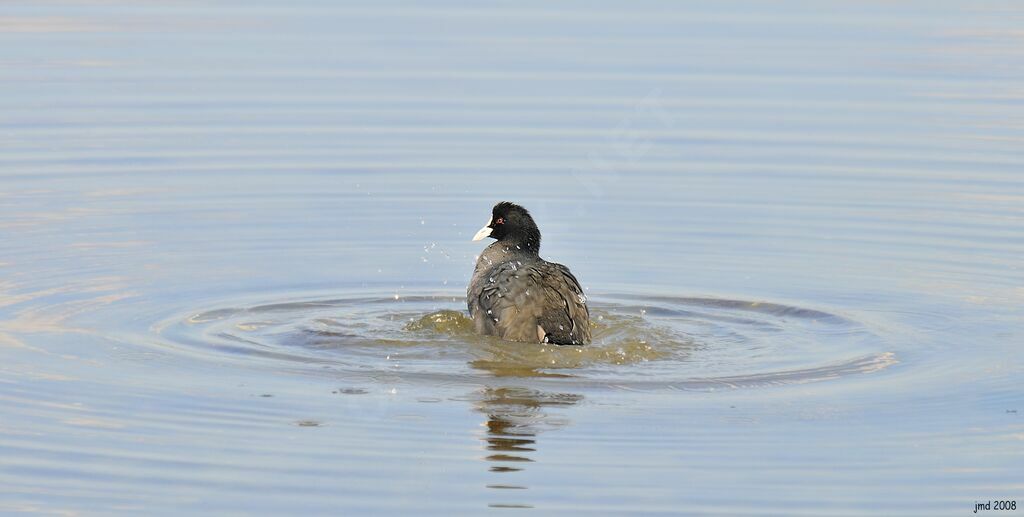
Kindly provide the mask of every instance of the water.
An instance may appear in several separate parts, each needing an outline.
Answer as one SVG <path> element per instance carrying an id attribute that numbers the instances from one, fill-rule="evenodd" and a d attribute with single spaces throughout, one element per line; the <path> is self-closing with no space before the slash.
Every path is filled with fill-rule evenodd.
<path id="1" fill-rule="evenodd" d="M 477 514 L 487 511 L 822 515 L 963 515 L 987 500 L 1018 499 L 1024 491 L 1024 394 L 1022 388 L 1024 205 L 1023 9 L 1016 2 L 727 5 L 524 3 L 495 6 L 497 14 L 475 4 L 345 6 L 311 0 L 286 6 L 267 2 L 23 2 L 4 5 L 0 26 L 0 512 L 110 514 L 407 512 Z M 585 348 L 512 345 L 472 334 L 464 317 L 464 289 L 481 246 L 468 240 L 501 198 L 530 207 L 544 232 L 543 256 L 569 265 L 587 290 L 595 318 L 595 344 Z"/>

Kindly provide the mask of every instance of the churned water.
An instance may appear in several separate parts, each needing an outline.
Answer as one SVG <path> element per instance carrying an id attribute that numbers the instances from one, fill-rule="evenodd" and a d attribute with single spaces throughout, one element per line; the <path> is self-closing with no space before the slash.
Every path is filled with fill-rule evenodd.
<path id="1" fill-rule="evenodd" d="M 478 514 L 486 512 L 828 515 L 964 515 L 983 502 L 1024 499 L 1024 10 L 1018 2 L 677 3 L 343 4 L 331 3 L 111 1 L 7 2 L 0 15 L 0 513 L 107 514 L 379 513 Z M 594 343 L 586 348 L 512 344 L 474 335 L 465 314 L 464 289 L 483 243 L 469 241 L 499 199 L 530 207 L 544 234 L 543 257 L 570 265 L 590 298 Z"/>

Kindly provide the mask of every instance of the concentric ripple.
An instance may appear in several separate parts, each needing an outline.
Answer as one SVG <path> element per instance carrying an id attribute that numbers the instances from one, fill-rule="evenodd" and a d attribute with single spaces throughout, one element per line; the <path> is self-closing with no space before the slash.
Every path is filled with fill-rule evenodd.
<path id="1" fill-rule="evenodd" d="M 864 323 L 827 311 L 774 303 L 714 298 L 652 297 L 623 295 L 591 296 L 593 344 L 582 347 L 511 343 L 475 334 L 462 297 L 438 295 L 404 296 L 357 296 L 304 299 L 214 307 L 188 314 L 172 316 L 152 328 L 162 336 L 159 345 L 201 358 L 237 362 L 241 365 L 330 373 L 374 379 L 384 377 L 450 383 L 474 382 L 483 377 L 525 377 L 595 385 L 641 388 L 708 389 L 812 382 L 878 371 L 897 362 L 894 353 L 885 350 L 884 341 Z"/>

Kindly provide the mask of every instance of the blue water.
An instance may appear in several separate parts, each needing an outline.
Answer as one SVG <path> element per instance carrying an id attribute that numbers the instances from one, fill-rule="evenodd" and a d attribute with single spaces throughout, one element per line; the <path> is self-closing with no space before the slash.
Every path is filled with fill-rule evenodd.
<path id="1" fill-rule="evenodd" d="M 353 513 L 481 514 L 486 512 L 765 515 L 964 515 L 988 500 L 1019 500 L 1024 492 L 1024 309 L 1024 8 L 1015 2 L 678 5 L 670 2 L 350 5 L 308 0 L 297 2 L 12 2 L 0 16 L 0 513 L 146 514 Z M 516 201 L 531 209 L 544 235 L 542 256 L 569 265 L 587 290 L 595 317 L 595 344 L 585 349 L 510 345 L 473 335 L 458 314 L 480 244 L 469 241 L 499 199 Z"/>

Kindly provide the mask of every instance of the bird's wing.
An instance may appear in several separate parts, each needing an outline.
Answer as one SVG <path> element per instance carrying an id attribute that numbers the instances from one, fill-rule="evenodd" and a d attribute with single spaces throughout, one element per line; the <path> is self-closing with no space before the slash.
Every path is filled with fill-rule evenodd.
<path id="1" fill-rule="evenodd" d="M 590 342 L 589 310 L 586 304 L 586 296 L 578 281 L 568 268 L 563 265 L 555 263 L 544 262 L 535 267 L 541 272 L 547 300 L 546 309 L 541 316 L 539 323 L 546 331 L 548 341 L 558 344 L 582 345 Z"/>
<path id="2" fill-rule="evenodd" d="M 589 314 L 584 293 L 577 280 L 565 266 L 542 261 L 525 265 L 515 260 L 497 265 L 478 281 L 478 285 L 471 289 L 469 304 L 471 313 L 479 331 L 486 334 L 493 334 L 512 341 L 537 342 L 547 341 L 558 344 L 587 344 L 590 340 Z"/>
<path id="3" fill-rule="evenodd" d="M 543 309 L 544 291 L 537 275 L 533 274 L 529 266 L 523 266 L 521 262 L 514 260 L 498 264 L 479 280 L 474 299 L 470 301 L 470 309 L 478 329 L 487 334 L 494 334 L 511 341 L 539 342 L 544 338 L 538 328 L 538 319 Z"/>

